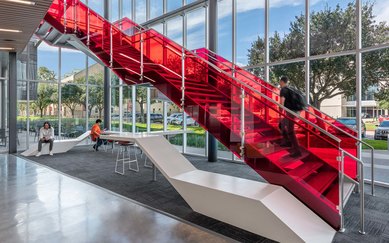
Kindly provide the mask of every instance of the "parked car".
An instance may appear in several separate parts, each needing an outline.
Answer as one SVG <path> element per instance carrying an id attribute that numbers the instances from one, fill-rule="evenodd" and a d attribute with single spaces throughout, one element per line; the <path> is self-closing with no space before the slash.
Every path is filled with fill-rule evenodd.
<path id="1" fill-rule="evenodd" d="M 120 118 L 119 114 L 112 114 L 111 117 L 112 120 L 119 120 Z"/>
<path id="2" fill-rule="evenodd" d="M 171 115 L 167 117 L 167 123 L 169 124 L 173 124 L 170 122 L 173 122 L 171 121 L 177 118 L 177 117 L 182 116 L 182 113 L 172 113 Z"/>
<path id="3" fill-rule="evenodd" d="M 181 116 L 176 117 L 176 118 L 171 121 L 171 124 L 179 125 L 183 125 L 183 117 L 181 113 Z M 187 116 L 186 119 L 187 119 L 186 122 L 187 126 L 196 126 L 198 125 L 196 121 L 192 118 L 189 116 Z"/>
<path id="4" fill-rule="evenodd" d="M 356 118 L 354 117 L 341 117 L 337 119 L 336 118 L 336 122 L 341 123 L 346 126 L 350 128 L 355 130 L 357 129 Z M 364 122 L 362 121 L 361 120 L 362 124 L 362 137 L 365 137 L 366 135 L 366 127 Z"/>
<path id="5" fill-rule="evenodd" d="M 375 131 L 374 138 L 376 140 L 383 139 L 387 139 L 389 132 L 389 120 L 383 120 L 378 126 Z"/>
<path id="6" fill-rule="evenodd" d="M 153 123 L 162 123 L 163 121 L 163 116 L 162 114 L 154 113 L 150 113 L 150 122 Z M 147 116 L 147 114 L 144 114 L 144 118 L 146 122 Z"/>
<path id="7" fill-rule="evenodd" d="M 130 112 L 124 112 L 123 114 L 123 118 L 124 120 L 131 121 L 132 119 L 132 113 Z M 135 117 L 136 121 L 140 121 L 140 113 L 136 113 Z"/>

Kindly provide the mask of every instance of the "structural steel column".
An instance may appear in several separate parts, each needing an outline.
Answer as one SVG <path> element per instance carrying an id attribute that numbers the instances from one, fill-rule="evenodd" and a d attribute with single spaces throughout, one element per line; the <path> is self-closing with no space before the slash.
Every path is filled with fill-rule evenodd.
<path id="1" fill-rule="evenodd" d="M 362 0 L 356 0 L 356 15 L 357 19 L 356 24 L 356 76 L 356 116 L 358 136 L 358 140 L 362 140 L 362 118 L 361 114 L 362 106 L 362 55 L 361 51 L 362 45 L 362 39 L 361 41 L 362 35 Z M 358 147 L 357 157 L 361 160 L 361 145 L 359 142 Z"/>
<path id="2" fill-rule="evenodd" d="M 208 37 L 208 42 L 209 40 L 208 47 L 212 52 L 217 52 L 217 1 L 209 1 L 208 23 L 209 28 Z M 209 134 L 208 135 L 208 161 L 211 162 L 216 162 L 217 160 L 217 154 L 218 144 L 216 139 L 213 135 Z"/>
<path id="3" fill-rule="evenodd" d="M 8 94 L 9 100 L 8 105 L 8 109 L 9 115 L 8 119 L 9 137 L 9 153 L 17 153 L 17 135 L 18 137 L 17 130 L 17 75 L 17 56 L 16 52 L 9 52 L 9 71 Z"/>
<path id="4" fill-rule="evenodd" d="M 305 3 L 305 53 L 305 83 L 306 101 L 308 105 L 310 102 L 310 81 L 311 83 L 310 76 L 310 59 L 309 61 L 310 53 L 310 4 L 310 0 L 306 0 Z"/>
<path id="5" fill-rule="evenodd" d="M 270 75 L 269 64 L 270 60 L 269 49 L 270 44 L 269 43 L 269 11 L 270 5 L 269 0 L 265 0 L 265 40 L 265 64 L 264 77 L 266 82 L 270 82 Z"/>
<path id="6" fill-rule="evenodd" d="M 110 93 L 110 72 L 109 68 L 105 66 L 104 69 L 104 128 L 110 129 L 110 123 L 111 119 L 110 114 L 111 106 Z M 109 0 L 104 0 L 104 18 L 108 20 L 110 19 L 110 7 Z"/>

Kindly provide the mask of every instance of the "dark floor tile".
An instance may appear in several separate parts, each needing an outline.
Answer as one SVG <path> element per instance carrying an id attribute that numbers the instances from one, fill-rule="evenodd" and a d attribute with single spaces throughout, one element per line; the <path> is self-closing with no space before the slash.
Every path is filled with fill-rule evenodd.
<path id="1" fill-rule="evenodd" d="M 273 241 L 200 214 L 193 211 L 176 191 L 159 172 L 157 176 L 158 184 L 152 181 L 152 170 L 143 167 L 143 163 L 140 163 L 141 169 L 139 173 L 128 172 L 123 176 L 114 173 L 115 159 L 117 155 L 105 152 L 99 152 L 91 159 L 89 148 L 78 147 L 65 154 L 59 154 L 52 157 L 42 156 L 38 158 L 34 157 L 29 158 L 37 162 L 97 185 L 149 206 L 184 219 L 216 232 L 220 233 L 241 242 L 273 242 Z M 360 224 L 360 206 L 358 193 L 352 194 L 345 208 L 345 224 L 346 232 L 336 234 L 333 241 L 337 243 L 353 242 L 388 242 L 389 234 L 387 228 L 389 217 L 389 189 L 376 186 L 375 191 L 376 197 L 369 196 L 370 186 L 366 185 L 365 202 L 366 210 L 365 235 L 359 234 Z M 197 156 L 185 155 L 193 164 L 198 169 L 259 181 L 264 181 L 255 171 L 245 164 L 222 161 L 215 163 L 209 163 L 206 158 Z"/>

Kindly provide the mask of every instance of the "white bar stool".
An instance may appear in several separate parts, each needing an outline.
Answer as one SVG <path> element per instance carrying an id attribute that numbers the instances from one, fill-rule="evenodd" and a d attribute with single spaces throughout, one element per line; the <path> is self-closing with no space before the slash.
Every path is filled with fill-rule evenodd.
<path id="1" fill-rule="evenodd" d="M 114 144 L 115 146 L 115 142 L 111 140 L 105 140 L 107 141 L 103 142 L 104 147 L 104 151 L 107 152 L 109 148 L 110 149 L 113 150 L 111 151 L 113 155 L 113 153 L 115 148 Z M 112 146 L 109 146 L 110 145 Z"/>
<path id="2" fill-rule="evenodd" d="M 148 163 L 148 158 L 146 154 L 139 148 L 141 153 L 141 159 L 144 155 L 144 167 L 149 168 L 153 168 L 153 164 L 152 163 Z"/>
<path id="3" fill-rule="evenodd" d="M 119 174 L 124 175 L 124 170 L 125 164 L 128 164 L 128 169 L 137 172 L 139 172 L 139 168 L 138 161 L 136 155 L 136 148 L 133 143 L 122 142 L 118 142 L 119 146 L 118 150 L 115 168 L 115 172 Z M 120 171 L 118 170 L 119 164 L 120 163 L 122 163 L 122 170 Z M 135 168 L 131 167 L 131 163 L 135 163 Z"/>

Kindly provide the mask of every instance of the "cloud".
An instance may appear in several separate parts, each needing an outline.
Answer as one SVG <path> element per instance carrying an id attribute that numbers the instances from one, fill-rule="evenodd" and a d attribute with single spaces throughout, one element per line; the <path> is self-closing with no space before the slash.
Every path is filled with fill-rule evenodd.
<path id="1" fill-rule="evenodd" d="M 244 3 L 239 3 L 238 1 L 237 8 L 237 12 L 240 13 L 249 11 L 257 9 L 264 9 L 265 7 L 265 1 L 263 0 L 262 1 L 256 0 L 253 0 L 249 1 L 244 1 Z M 291 7 L 303 5 L 305 4 L 305 0 L 291 0 L 287 1 L 283 0 L 271 0 L 270 3 L 270 8 L 278 8 L 288 6 L 293 6 Z M 219 18 L 222 18 L 227 16 L 231 14 L 232 8 L 232 2 L 223 1 L 218 4 L 219 10 L 218 15 L 219 13 Z M 311 2 L 315 3 L 321 0 L 314 0 Z"/>
<path id="2" fill-rule="evenodd" d="M 378 22 L 389 22 L 389 5 L 387 1 L 388 0 L 380 0 L 382 1 L 377 1 L 376 4 L 373 9 L 373 14 L 377 17 L 374 19 Z"/>
<path id="3" fill-rule="evenodd" d="M 204 29 L 199 29 L 201 30 L 194 31 L 189 33 L 187 37 L 187 40 L 188 44 L 187 48 L 191 50 L 204 47 L 206 46 L 205 44 L 204 35 L 205 37 Z"/>

